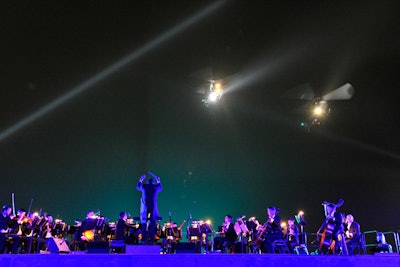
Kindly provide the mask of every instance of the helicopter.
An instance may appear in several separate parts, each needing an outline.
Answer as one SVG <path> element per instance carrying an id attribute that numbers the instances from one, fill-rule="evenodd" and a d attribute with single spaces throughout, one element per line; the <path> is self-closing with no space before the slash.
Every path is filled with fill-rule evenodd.
<path id="1" fill-rule="evenodd" d="M 196 93 L 201 95 L 201 101 L 206 107 L 210 107 L 212 105 L 217 105 L 220 101 L 224 93 L 224 86 L 229 83 L 232 79 L 232 75 L 230 76 L 219 76 L 215 75 L 214 71 L 211 67 L 207 67 L 199 70 L 189 76 L 193 81 L 197 81 L 197 86 Z"/>
<path id="2" fill-rule="evenodd" d="M 223 92 L 223 88 L 222 83 L 221 81 L 213 80 L 209 80 L 208 88 L 203 88 L 199 90 L 198 89 L 198 93 L 203 94 L 204 96 L 201 101 L 208 107 L 211 104 L 217 103 L 221 99 Z"/>
<path id="3" fill-rule="evenodd" d="M 347 100 L 351 99 L 354 94 L 354 88 L 350 83 L 346 83 L 341 86 L 330 92 L 322 96 L 316 96 L 314 91 L 309 84 L 302 85 L 293 89 L 288 93 L 284 96 L 293 98 L 294 97 L 301 100 L 305 100 L 312 101 L 311 109 L 309 111 L 309 118 L 305 122 L 301 122 L 300 126 L 304 128 L 306 132 L 310 132 L 312 127 L 319 127 L 324 120 L 330 115 L 331 109 L 328 101 L 337 100 Z"/>

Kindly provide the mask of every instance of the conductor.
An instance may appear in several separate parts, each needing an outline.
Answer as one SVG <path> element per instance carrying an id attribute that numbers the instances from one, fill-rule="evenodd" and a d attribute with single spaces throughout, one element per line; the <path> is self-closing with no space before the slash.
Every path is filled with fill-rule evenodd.
<path id="1" fill-rule="evenodd" d="M 142 195 L 140 201 L 140 216 L 141 224 L 142 240 L 142 244 L 146 244 L 148 240 L 148 244 L 153 244 L 156 231 L 156 221 L 160 219 L 158 209 L 157 203 L 157 199 L 158 193 L 162 191 L 162 186 L 159 177 L 149 172 L 153 177 L 148 179 L 147 183 L 143 183 L 146 178 L 146 174 L 142 174 L 138 182 L 136 189 L 142 192 Z"/>

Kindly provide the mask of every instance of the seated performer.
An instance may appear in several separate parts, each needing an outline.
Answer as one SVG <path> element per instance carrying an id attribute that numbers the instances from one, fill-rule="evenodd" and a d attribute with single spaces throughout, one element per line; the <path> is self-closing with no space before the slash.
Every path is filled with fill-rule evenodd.
<path id="1" fill-rule="evenodd" d="M 260 244 L 260 248 L 263 253 L 275 253 L 273 245 L 274 241 L 281 239 L 283 239 L 283 233 L 281 227 L 281 217 L 278 215 L 279 211 L 273 205 L 267 208 L 268 219 L 262 226 L 260 225 L 257 230 L 258 230 L 257 237 L 258 241 L 261 245 Z"/>
<path id="2" fill-rule="evenodd" d="M 119 218 L 116 224 L 115 235 L 115 236 L 111 241 L 113 252 L 118 253 L 123 253 L 124 251 L 125 244 L 127 244 L 129 240 L 129 238 L 128 234 L 131 227 L 132 226 L 127 223 L 128 214 L 123 211 L 119 213 Z"/>
<path id="3" fill-rule="evenodd" d="M 115 240 L 123 240 L 127 243 L 129 241 L 130 241 L 128 234 L 131 229 L 134 228 L 132 225 L 128 224 L 127 219 L 128 219 L 128 215 L 125 211 L 121 211 L 119 215 L 119 219 L 116 225 L 115 238 Z"/>
<path id="4" fill-rule="evenodd" d="M 12 215 L 11 217 L 12 208 L 6 205 L 2 207 L 2 211 L 0 215 L 0 254 L 4 253 L 7 238 L 11 238 L 12 242 L 11 251 L 9 252 L 16 254 L 18 251 L 19 241 L 20 239 L 18 235 L 16 234 L 11 233 L 13 224 Z"/>
<path id="5" fill-rule="evenodd" d="M 86 218 L 82 221 L 78 234 L 77 240 L 80 245 L 79 244 L 79 249 L 82 250 L 86 250 L 87 248 L 87 243 L 95 240 L 96 228 L 96 227 L 98 223 L 98 217 L 94 212 L 93 210 L 89 210 L 87 213 Z"/>
<path id="6" fill-rule="evenodd" d="M 32 238 L 30 234 L 31 224 L 28 217 L 26 215 L 26 210 L 22 208 L 18 210 L 16 215 L 13 219 L 13 224 L 12 228 L 13 230 L 13 234 L 18 236 L 20 241 L 20 252 L 23 253 L 30 253 L 30 251 L 32 244 Z"/>
<path id="7" fill-rule="evenodd" d="M 373 252 L 378 253 L 393 253 L 392 246 L 388 243 L 386 241 L 385 235 L 381 232 L 377 232 L 376 237 L 376 242 L 377 242 L 376 246 L 373 250 Z"/>
<path id="8" fill-rule="evenodd" d="M 349 213 L 346 217 L 344 226 L 345 230 L 346 239 L 345 239 L 347 246 L 349 254 L 352 255 L 354 254 L 355 248 L 359 247 L 361 235 L 360 226 L 355 220 L 354 222 L 354 217 L 350 214 Z"/>
<path id="9" fill-rule="evenodd" d="M 84 241 L 94 241 L 95 235 L 95 229 L 97 225 L 97 218 L 98 218 L 95 214 L 93 210 L 89 210 L 86 217 L 82 222 L 81 227 L 81 232 L 80 239 Z"/>
<path id="10" fill-rule="evenodd" d="M 226 215 L 223 222 L 221 227 L 220 236 L 215 237 L 214 240 L 214 249 L 215 251 L 228 252 L 234 253 L 234 244 L 237 239 L 237 234 L 234 228 L 234 224 L 232 222 L 232 216 L 230 215 Z"/>

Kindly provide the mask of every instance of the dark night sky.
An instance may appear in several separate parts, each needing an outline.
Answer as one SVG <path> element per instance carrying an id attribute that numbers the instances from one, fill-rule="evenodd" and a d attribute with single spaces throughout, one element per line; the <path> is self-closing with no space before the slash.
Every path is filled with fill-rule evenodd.
<path id="1" fill-rule="evenodd" d="M 87 1 L 77 4 L 72 1 L 1 1 L 1 90 L 0 135 L 11 129 L 17 129 L 0 140 L 1 204 L 11 204 L 11 192 L 15 193 L 17 207 L 28 208 L 31 199 L 35 210 L 42 209 L 71 223 L 84 217 L 88 209 L 100 209 L 103 215 L 115 220 L 122 209 L 138 217 L 140 193 L 134 189 L 139 176 L 148 169 L 161 176 L 164 188 L 159 197 L 160 212 L 166 221 L 170 210 L 173 220 L 179 223 L 191 214 L 196 219 L 212 219 L 218 226 L 225 214 L 255 216 L 264 222 L 266 206 L 274 205 L 280 208 L 285 220 L 303 209 L 309 224 L 305 230 L 315 232 L 323 219 L 322 200 L 337 202 L 341 197 L 346 201 L 339 211 L 353 214 L 364 230 L 397 230 L 399 223 L 400 132 L 397 99 L 399 87 L 400 30 L 398 1 L 227 1 L 193 23 L 158 43 L 153 42 L 214 2 L 207 1 L 149 1 L 126 3 Z M 355 87 L 355 94 L 351 100 L 330 102 L 332 112 L 327 122 L 307 133 L 299 125 L 306 113 L 300 110 L 306 102 L 281 97 L 299 84 L 310 83 L 320 95 L 349 82 Z M 76 89 L 114 64 L 144 48 L 145 52 L 89 86 L 84 86 L 78 94 L 19 128 L 13 127 L 53 101 Z M 205 86 L 210 78 L 227 78 L 224 85 L 235 89 L 224 93 L 219 106 L 206 108 L 196 90 Z"/>

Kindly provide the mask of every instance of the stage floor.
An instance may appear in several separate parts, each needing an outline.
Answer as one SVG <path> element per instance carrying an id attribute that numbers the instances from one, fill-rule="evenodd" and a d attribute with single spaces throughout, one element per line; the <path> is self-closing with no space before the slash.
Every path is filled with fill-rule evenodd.
<path id="1" fill-rule="evenodd" d="M 301 255 L 279 254 L 223 254 L 219 253 L 201 254 L 192 253 L 172 254 L 123 254 L 81 253 L 79 254 L 71 253 L 69 254 L 4 254 L 0 255 L 0 266 L 10 267 L 41 266 L 49 266 L 66 267 L 79 266 L 92 267 L 105 266 L 109 267 L 132 266 L 183 266 L 187 267 L 191 266 L 195 267 L 214 266 L 261 266 L 282 267 L 286 266 L 295 267 L 299 266 L 304 267 L 316 267 L 335 266 L 358 267 L 372 266 L 381 267 L 400 267 L 400 257 L 398 253 L 373 255 L 342 256 L 332 255 L 327 256 L 319 255 Z"/>

